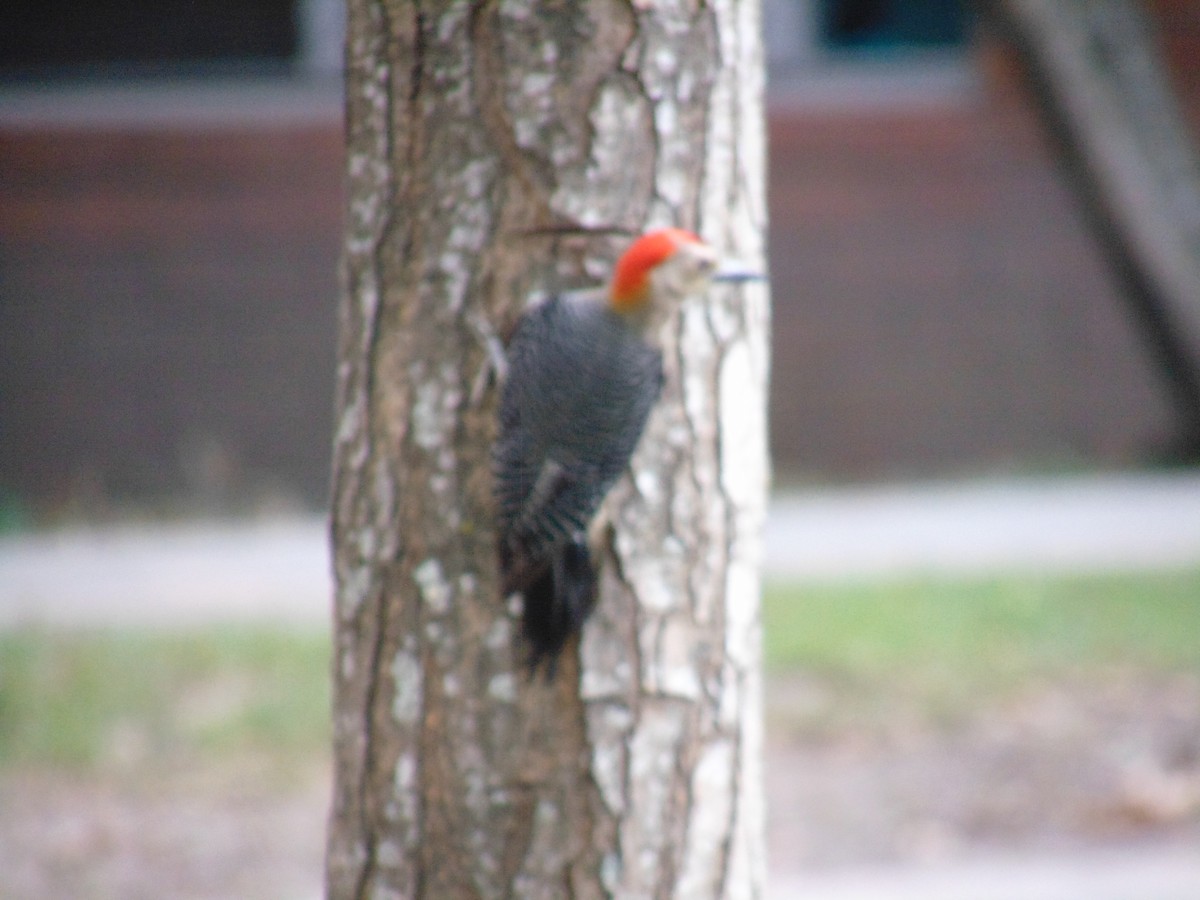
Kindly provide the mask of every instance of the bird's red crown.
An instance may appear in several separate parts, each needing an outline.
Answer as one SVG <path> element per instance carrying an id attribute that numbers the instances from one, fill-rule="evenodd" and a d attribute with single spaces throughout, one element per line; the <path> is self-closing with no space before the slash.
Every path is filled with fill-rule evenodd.
<path id="1" fill-rule="evenodd" d="M 703 243 L 697 235 L 684 229 L 676 228 L 665 228 L 646 233 L 635 241 L 618 260 L 610 287 L 610 301 L 614 309 L 623 312 L 635 310 L 648 299 L 650 286 L 649 275 L 655 268 L 673 255 L 682 243 Z"/>

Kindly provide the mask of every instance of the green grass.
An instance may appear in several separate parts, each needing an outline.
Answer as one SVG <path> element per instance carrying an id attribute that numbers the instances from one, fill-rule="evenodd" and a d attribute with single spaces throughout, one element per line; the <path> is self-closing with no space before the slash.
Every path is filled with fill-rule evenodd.
<path id="1" fill-rule="evenodd" d="M 823 699 L 803 726 L 837 727 L 897 706 L 935 717 L 953 715 L 1030 681 L 1098 676 L 1121 669 L 1150 675 L 1200 671 L 1200 570 L 1113 576 L 1065 577 L 1006 576 L 988 579 L 936 579 L 829 585 L 772 584 L 764 598 L 765 656 L 778 684 L 795 675 Z M 255 753 L 282 759 L 311 759 L 327 752 L 329 735 L 329 639 L 324 633 L 242 626 L 203 629 L 175 634 L 127 631 L 54 632 L 30 629 L 0 633 L 0 765 L 45 764 L 72 767 L 178 765 Z"/>
<path id="2" fill-rule="evenodd" d="M 196 758 L 251 750 L 291 756 L 325 749 L 329 733 L 328 636 L 260 627 L 222 627 L 175 634 L 124 631 L 50 632 L 30 629 L 0 634 L 0 764 L 31 763 L 69 766 L 179 764 Z"/>
<path id="3" fill-rule="evenodd" d="M 990 578 L 936 579 L 816 585 L 772 584 L 764 595 L 764 650 L 769 673 L 802 672 L 819 681 L 852 705 L 901 700 L 935 715 L 956 712 L 1033 681 L 1097 676 L 1125 669 L 1152 675 L 1183 671 L 1200 672 L 1200 570 L 1092 576 L 1009 575 Z"/>
<path id="4" fill-rule="evenodd" d="M 764 598 L 765 654 L 771 669 L 801 666 L 883 675 L 911 665 L 950 665 L 957 669 L 1004 668 L 1040 669 L 1116 662 L 1167 668 L 1200 668 L 1200 570 L 1105 576 L 1011 576 L 986 579 L 937 580 L 821 585 L 770 585 Z"/>

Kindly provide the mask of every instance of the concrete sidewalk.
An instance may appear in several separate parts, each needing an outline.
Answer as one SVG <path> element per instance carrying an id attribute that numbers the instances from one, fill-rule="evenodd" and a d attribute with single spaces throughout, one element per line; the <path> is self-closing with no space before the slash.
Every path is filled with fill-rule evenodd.
<path id="1" fill-rule="evenodd" d="M 1013 569 L 1091 571 L 1200 565 L 1200 472 L 884 486 L 780 493 L 773 499 L 766 536 L 767 576 L 820 580 L 925 573 L 965 573 Z M 23 622 L 89 625 L 112 623 L 185 625 L 203 621 L 259 619 L 315 624 L 327 621 L 331 594 L 326 525 L 319 517 L 260 522 L 209 522 L 82 528 L 0 538 L 0 628 Z"/>
<path id="2" fill-rule="evenodd" d="M 948 864 L 877 866 L 801 874 L 772 874 L 767 891 L 768 900 L 1196 900 L 1200 895 L 1200 850 L 1173 848 L 1149 848 L 1131 851 L 1078 853 L 1054 857 L 1000 856 Z"/>
<path id="3" fill-rule="evenodd" d="M 809 579 L 929 573 L 952 574 L 1020 570 L 1043 571 L 1104 571 L 1200 565 L 1200 471 L 1170 473 L 1106 475 L 932 483 L 781 493 L 774 496 L 766 539 L 766 566 L 769 574 Z"/>

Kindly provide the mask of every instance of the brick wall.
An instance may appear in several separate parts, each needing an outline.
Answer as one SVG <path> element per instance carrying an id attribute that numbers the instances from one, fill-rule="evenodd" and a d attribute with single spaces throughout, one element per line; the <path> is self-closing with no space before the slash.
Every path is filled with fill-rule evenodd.
<path id="1" fill-rule="evenodd" d="M 167 496 L 225 506 L 247 498 L 289 495 L 320 503 L 327 480 L 341 202 L 341 128 L 328 127 L 226 131 L 61 131 L 0 133 L 0 441 L 0 490 L 36 500 L 43 507 Z"/>
<path id="2" fill-rule="evenodd" d="M 333 121 L 317 126 L 220 129 L 0 131 L 0 491 L 50 511 L 164 497 L 223 508 L 288 496 L 319 505 L 327 482 L 341 204 L 341 125 Z M 774 114 L 770 126 L 771 262 L 775 300 L 772 441 L 777 468 L 785 476 L 846 479 L 949 472 L 1137 463 L 1169 435 L 1170 420 L 1157 379 L 1002 57 L 983 54 L 988 87 L 980 101 L 904 113 Z M 1181 3 L 1181 21 L 1170 44 L 1173 60 L 1197 39 L 1196 16 Z M 1194 61 L 1175 67 L 1189 104 L 1200 97 Z"/>
<path id="3" fill-rule="evenodd" d="M 1149 0 L 1147 6 L 1155 24 L 1157 37 L 1169 70 L 1173 85 L 1193 125 L 1195 134 L 1200 138 L 1200 5 L 1194 0 Z"/>
<path id="4" fill-rule="evenodd" d="M 968 470 L 1136 463 L 1170 436 L 1169 415 L 1136 333 L 1026 109 L 996 97 L 976 105 L 901 115 L 775 117 L 771 126 L 771 246 L 775 324 L 772 411 L 774 457 L 783 473 L 845 478 Z"/>

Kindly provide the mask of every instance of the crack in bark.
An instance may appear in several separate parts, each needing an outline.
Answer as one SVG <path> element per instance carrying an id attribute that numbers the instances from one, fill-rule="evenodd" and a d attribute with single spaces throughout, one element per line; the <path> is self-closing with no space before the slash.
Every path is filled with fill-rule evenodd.
<path id="1" fill-rule="evenodd" d="M 615 528 L 610 526 L 608 533 L 608 551 L 606 555 L 617 582 L 629 599 L 631 614 L 633 618 L 630 645 L 634 684 L 624 700 L 630 711 L 632 724 L 640 721 L 642 710 L 642 695 L 639 688 L 644 682 L 644 662 L 638 637 L 642 629 L 642 613 L 635 589 L 625 573 L 623 563 L 615 548 Z M 632 796 L 632 756 L 628 738 L 633 732 L 632 726 L 625 729 L 626 735 L 622 764 L 621 780 L 623 805 L 622 815 L 626 813 Z M 624 867 L 624 864 L 619 838 L 613 848 Z M 620 815 L 614 814 L 619 823 Z"/>
<path id="2" fill-rule="evenodd" d="M 381 254 L 396 223 L 395 215 L 397 186 L 390 174 L 396 169 L 388 166 L 382 214 L 373 231 L 368 269 L 376 294 L 369 320 L 361 320 L 364 352 L 361 391 L 363 418 L 358 442 L 377 447 L 381 443 L 374 399 L 377 395 L 376 368 L 370 362 L 378 357 L 385 306 L 383 294 L 384 267 Z M 367 676 L 362 702 L 363 736 L 357 792 L 358 842 L 363 854 L 351 896 L 364 898 L 370 894 L 376 870 L 379 839 L 379 803 L 372 803 L 373 778 L 378 751 L 375 726 L 384 679 Z M 366 672 L 379 673 L 388 636 L 389 608 L 385 574 L 377 572 L 369 596 L 362 601 L 371 607 L 359 611 L 358 628 L 372 628 Z M 407 99 L 407 118 L 410 123 L 419 121 L 418 107 L 423 83 L 423 19 L 418 2 L 415 6 L 413 42 L 415 50 L 409 71 L 410 83 Z M 376 136 L 383 159 L 391 159 L 395 151 L 393 91 L 383 89 L 383 133 Z M 355 505 L 375 512 L 362 515 L 372 529 L 385 529 L 393 523 L 379 521 L 379 511 L 368 498 L 371 488 L 364 483 L 373 476 L 361 472 L 354 487 Z M 382 41 L 378 42 L 368 63 L 390 69 Z M 383 23 L 382 34 L 391 34 L 389 5 L 380 3 L 377 8 Z M 411 254 L 415 233 L 414 228 L 405 235 L 405 255 Z M 410 142 L 408 165 L 400 170 L 411 174 L 416 142 Z M 348 78 L 347 91 L 362 87 L 363 82 Z M 388 454 L 375 449 L 376 458 L 386 459 Z M 375 564 L 377 560 L 363 559 L 362 563 Z M 390 85 L 390 74 L 383 79 Z"/>
<path id="3" fill-rule="evenodd" d="M 559 221 L 539 180 L 531 173 L 528 154 L 517 143 L 515 128 L 503 98 L 504 62 L 501 56 L 501 39 L 494 21 L 500 6 L 498 0 L 483 0 L 472 5 L 468 25 L 472 49 L 472 88 L 485 130 L 501 162 L 501 170 L 519 181 L 527 199 L 532 199 L 541 214 L 536 217 L 543 227 L 578 227 L 579 223 Z"/>
<path id="4" fill-rule="evenodd" d="M 744 774 L 742 728 L 735 729 L 732 737 L 732 750 L 733 770 L 731 779 L 729 816 L 721 844 L 721 856 L 718 875 L 720 891 L 720 896 L 726 896 L 734 841 L 738 833 L 739 813 L 739 800 L 742 796 Z M 735 671 L 739 686 L 739 696 L 744 698 L 745 694 L 742 673 Z"/>
<path id="5" fill-rule="evenodd" d="M 718 877 L 720 896 L 726 896 L 734 841 L 737 834 L 739 803 L 743 788 L 743 727 L 735 727 L 731 731 L 719 723 L 715 731 L 731 741 L 733 765 L 731 780 L 729 817 L 721 843 Z M 723 556 L 726 566 L 722 576 L 728 581 L 728 565 L 733 558 L 738 538 L 736 517 L 724 481 L 726 460 L 725 429 L 717 427 L 716 439 L 717 490 L 723 502 L 725 535 Z M 718 350 L 714 371 L 714 414 L 718 423 L 722 421 L 724 399 L 720 390 L 722 370 L 727 361 L 731 342 L 717 340 L 717 328 L 709 306 L 706 317 L 707 325 Z M 745 714 L 745 674 L 737 663 L 727 661 L 727 665 L 719 668 L 715 674 L 716 694 L 712 699 L 715 708 L 719 708 L 725 678 L 728 674 L 736 680 L 740 713 Z M 733 307 L 737 323 L 736 333 L 746 335 L 747 321 L 744 295 L 739 289 L 726 288 L 738 293 L 742 302 Z M 729 627 L 727 602 L 717 604 L 716 613 L 718 633 L 725 635 Z M 722 591 L 722 597 L 727 599 L 726 591 Z"/>
<path id="6" fill-rule="evenodd" d="M 732 739 L 733 772 L 731 777 L 729 818 L 721 844 L 721 857 L 718 867 L 719 896 L 726 896 L 726 887 L 729 875 L 729 866 L 737 821 L 737 799 L 741 796 L 742 762 L 741 728 L 735 728 L 730 736 L 723 725 L 717 724 L 716 732 Z M 736 539 L 736 524 L 732 505 L 723 483 L 724 465 L 724 429 L 718 427 L 716 431 L 716 485 L 723 504 L 724 516 L 724 551 L 722 555 L 726 567 L 721 574 L 723 581 L 728 585 L 728 567 L 733 555 Z M 711 310 L 706 317 L 708 326 L 718 349 L 714 370 L 714 416 L 719 424 L 722 416 L 722 398 L 720 390 L 721 372 L 728 356 L 729 342 L 717 341 L 715 324 L 711 319 Z M 725 676 L 730 668 L 738 682 L 739 699 L 745 698 L 740 670 L 735 664 L 730 663 L 724 667 L 719 666 L 715 672 L 716 696 L 711 700 L 719 711 Z M 723 635 L 728 632 L 727 590 L 721 590 L 722 602 L 716 605 L 715 614 L 717 633 Z M 742 321 L 740 331 L 744 333 L 744 316 L 738 316 Z"/>
<path id="7" fill-rule="evenodd" d="M 353 896 L 365 900 L 370 894 L 370 883 L 376 868 L 377 837 L 374 826 L 375 815 L 371 808 L 370 777 L 374 752 L 374 715 L 380 679 L 369 678 L 364 699 L 364 732 L 362 776 L 359 781 L 359 808 L 361 819 L 361 840 L 365 855 L 355 885 Z M 378 671 L 386 632 L 386 592 L 381 588 L 372 599 L 375 610 L 376 629 L 371 646 L 369 671 Z"/>

